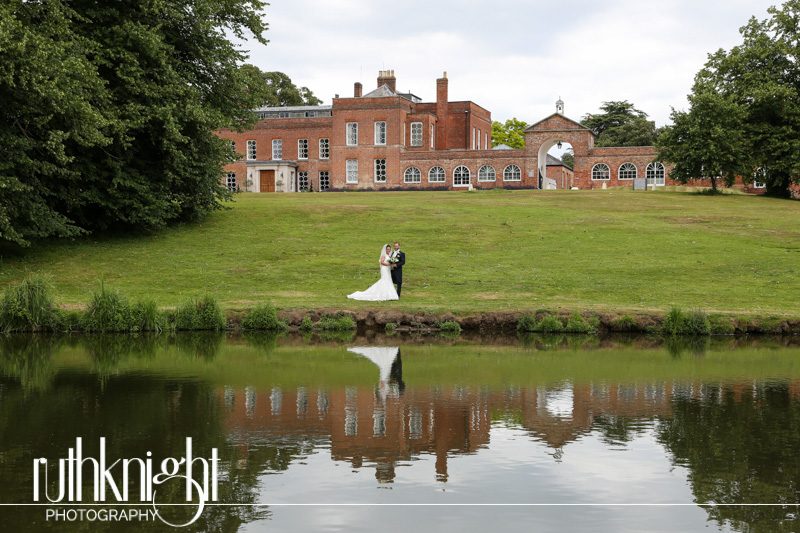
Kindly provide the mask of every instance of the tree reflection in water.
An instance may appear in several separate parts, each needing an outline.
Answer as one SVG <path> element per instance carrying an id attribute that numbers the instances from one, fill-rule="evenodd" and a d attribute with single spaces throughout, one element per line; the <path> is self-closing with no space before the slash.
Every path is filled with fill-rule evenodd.
<path id="1" fill-rule="evenodd" d="M 411 465 L 416 458 L 432 456 L 411 468 L 431 468 L 429 480 L 449 484 L 450 459 L 459 455 L 474 455 L 491 446 L 494 427 L 518 428 L 529 440 L 544 444 L 555 462 L 570 463 L 570 447 L 584 439 L 598 439 L 607 446 L 624 447 L 642 435 L 653 433 L 676 465 L 688 467 L 690 487 L 698 503 L 794 503 L 800 499 L 800 376 L 771 352 L 755 352 L 739 360 L 733 350 L 724 360 L 701 354 L 714 352 L 713 344 L 627 348 L 594 341 L 596 352 L 577 353 L 569 342 L 554 354 L 561 340 L 535 341 L 522 348 L 479 345 L 432 347 L 421 345 L 393 346 L 351 348 L 337 344 L 259 336 L 246 340 L 215 335 L 196 336 L 53 338 L 34 336 L 0 339 L 0 474 L 0 502 L 17 502 L 29 499 L 32 457 L 60 457 L 79 435 L 89 444 L 106 435 L 113 457 L 141 456 L 148 449 L 157 457 L 180 454 L 185 436 L 193 437 L 198 454 L 218 446 L 224 466 L 221 500 L 238 503 L 259 502 L 262 476 L 288 471 L 322 450 L 355 469 L 371 468 L 380 487 L 395 483 L 398 466 Z M 709 507 L 709 517 L 739 529 L 791 530 L 793 522 L 774 522 L 796 508 Z M 269 509 L 245 506 L 208 508 L 194 530 L 235 531 L 242 524 L 263 516 Z M 23 511 L 3 519 L 9 530 L 26 531 L 32 516 Z M 735 379 L 760 369 L 781 379 Z M 640 370 L 630 370 L 644 360 Z"/>

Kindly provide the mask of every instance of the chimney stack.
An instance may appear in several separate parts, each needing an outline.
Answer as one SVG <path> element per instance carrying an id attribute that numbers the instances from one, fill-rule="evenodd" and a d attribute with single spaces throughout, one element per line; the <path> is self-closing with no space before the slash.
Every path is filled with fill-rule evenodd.
<path id="1" fill-rule="evenodd" d="M 361 97 L 362 95 L 362 84 L 359 82 L 355 82 L 354 87 L 354 97 Z"/>
<path id="2" fill-rule="evenodd" d="M 437 119 L 436 128 L 435 149 L 447 149 L 447 126 L 448 104 L 448 85 L 447 72 L 445 71 L 442 77 L 436 80 L 436 113 Z"/>
<path id="3" fill-rule="evenodd" d="M 378 72 L 377 85 L 379 87 L 385 84 L 392 92 L 396 92 L 396 80 L 394 70 L 383 70 Z"/>

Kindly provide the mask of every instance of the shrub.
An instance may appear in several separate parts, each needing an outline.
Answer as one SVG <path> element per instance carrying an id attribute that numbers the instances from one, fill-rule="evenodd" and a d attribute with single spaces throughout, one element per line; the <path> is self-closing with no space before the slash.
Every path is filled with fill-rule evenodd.
<path id="1" fill-rule="evenodd" d="M 702 336 L 711 334 L 711 326 L 707 314 L 701 310 L 696 310 L 692 311 L 687 314 L 677 307 L 673 307 L 667 315 L 662 325 L 662 332 L 667 336 L 685 335 L 692 336 Z"/>
<path id="2" fill-rule="evenodd" d="M 320 330 L 325 331 L 350 331 L 356 329 L 356 324 L 354 319 L 350 315 L 342 314 L 335 315 L 326 315 L 320 318 L 320 320 L 316 323 L 315 327 Z"/>
<path id="3" fill-rule="evenodd" d="M 694 310 L 684 316 L 683 326 L 681 333 L 685 335 L 698 336 L 705 336 L 710 335 L 711 331 L 710 324 L 707 314 L 701 310 Z"/>
<path id="4" fill-rule="evenodd" d="M 679 308 L 673 307 L 666 316 L 662 324 L 662 333 L 666 336 L 679 336 L 684 317 L 683 311 Z"/>
<path id="5" fill-rule="evenodd" d="M 564 331 L 564 325 L 558 317 L 548 314 L 546 314 L 536 323 L 534 331 L 546 333 L 555 333 Z"/>
<path id="6" fill-rule="evenodd" d="M 518 320 L 517 325 L 517 332 L 531 332 L 535 331 L 536 321 L 534 315 L 524 315 Z"/>
<path id="7" fill-rule="evenodd" d="M 444 321 L 437 324 L 441 332 L 452 334 L 456 334 L 456 335 L 461 333 L 462 329 L 459 323 L 455 321 Z"/>
<path id="8" fill-rule="evenodd" d="M 575 312 L 570 316 L 564 329 L 565 332 L 574 333 L 593 333 L 596 328 L 589 324 L 579 313 Z"/>
<path id="9" fill-rule="evenodd" d="M 710 333 L 714 335 L 733 335 L 735 332 L 735 326 L 734 322 L 731 318 L 720 315 L 712 315 L 707 318 L 709 319 Z"/>
<path id="10" fill-rule="evenodd" d="M 3 298 L 0 304 L 0 330 L 7 332 L 20 331 L 32 331 L 51 330 L 56 328 L 58 323 L 58 310 L 53 301 L 49 284 L 42 276 L 35 275 L 27 277 L 19 283 L 8 286 L 4 292 Z"/>
<path id="11" fill-rule="evenodd" d="M 277 315 L 277 310 L 270 304 L 262 304 L 248 311 L 242 320 L 241 325 L 243 329 L 252 330 L 283 331 L 287 329 L 286 323 L 280 320 Z"/>
<path id="12" fill-rule="evenodd" d="M 207 296 L 197 300 L 190 300 L 177 309 L 175 313 L 175 329 L 180 330 L 212 330 L 217 331 L 226 328 L 226 320 L 216 301 L 213 297 Z"/>
<path id="13" fill-rule="evenodd" d="M 310 317 L 308 316 L 304 316 L 300 323 L 299 328 L 301 331 L 309 332 L 313 330 L 313 323 Z"/>
<path id="14" fill-rule="evenodd" d="M 393 322 L 389 322 L 385 324 L 385 332 L 390 335 L 394 334 L 396 332 L 397 324 Z"/>
<path id="15" fill-rule="evenodd" d="M 627 314 L 620 317 L 615 318 L 611 323 L 611 329 L 616 332 L 629 332 L 638 331 L 639 327 L 635 319 Z"/>
<path id="16" fill-rule="evenodd" d="M 106 288 L 102 283 L 99 290 L 93 294 L 82 320 L 82 327 L 85 331 L 94 332 L 127 332 L 134 330 L 134 320 L 132 310 L 126 298 L 117 292 Z"/>
<path id="17" fill-rule="evenodd" d="M 131 307 L 131 331 L 151 331 L 160 332 L 165 328 L 166 322 L 166 318 L 158 309 L 156 303 L 152 300 L 134 303 Z"/>

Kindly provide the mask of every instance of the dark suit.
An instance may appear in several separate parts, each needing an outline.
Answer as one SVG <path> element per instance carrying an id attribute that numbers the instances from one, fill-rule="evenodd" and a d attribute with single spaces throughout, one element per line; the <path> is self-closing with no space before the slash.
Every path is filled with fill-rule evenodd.
<path id="1" fill-rule="evenodd" d="M 398 296 L 400 296 L 403 280 L 403 273 L 402 269 L 405 262 L 405 253 L 400 250 L 397 257 L 398 261 L 393 266 L 391 270 L 391 275 L 392 281 L 396 286 Z"/>

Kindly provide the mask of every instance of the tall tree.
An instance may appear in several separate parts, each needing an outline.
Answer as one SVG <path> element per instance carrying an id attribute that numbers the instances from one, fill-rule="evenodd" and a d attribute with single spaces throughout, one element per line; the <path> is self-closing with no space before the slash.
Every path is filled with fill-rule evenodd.
<path id="1" fill-rule="evenodd" d="M 213 134 L 219 128 L 241 129 L 254 120 L 251 110 L 267 98 L 263 80 L 239 66 L 247 56 L 230 41 L 230 35 L 242 39 L 247 32 L 263 43 L 267 27 L 260 14 L 266 4 L 260 0 L 171 0 L 135 2 L 97 2 L 93 0 L 54 0 L 46 2 L 4 1 L 0 13 L 0 142 L 9 152 L 0 161 L 0 241 L 27 245 L 34 238 L 71 235 L 98 230 L 156 229 L 176 221 L 196 219 L 219 207 L 228 194 L 219 182 L 223 164 L 234 157 L 228 145 Z"/>
<path id="2" fill-rule="evenodd" d="M 525 122 L 521 121 L 516 118 L 511 118 L 502 123 L 498 121 L 493 121 L 492 126 L 492 142 L 493 146 L 497 146 L 503 144 L 515 149 L 521 149 L 525 147 L 524 130 L 529 126 Z"/>
<path id="3" fill-rule="evenodd" d="M 789 197 L 791 183 L 800 183 L 800 0 L 789 0 L 780 7 L 768 9 L 769 17 L 763 21 L 753 18 L 741 29 L 742 43 L 729 51 L 719 50 L 710 56 L 704 68 L 697 74 L 690 98 L 691 107 L 683 121 L 697 125 L 704 123 L 718 126 L 704 130 L 697 128 L 690 139 L 668 132 L 661 142 L 664 152 L 677 164 L 690 168 L 697 165 L 697 145 L 721 146 L 720 155 L 709 154 L 703 161 L 716 168 L 733 169 L 748 182 L 756 175 L 766 183 L 768 195 Z M 724 128 L 732 138 L 725 141 L 719 128 Z M 684 149 L 679 144 L 690 141 L 696 146 Z M 675 123 L 679 132 L 687 125 Z"/>
<path id="4" fill-rule="evenodd" d="M 296 86 L 288 75 L 278 71 L 266 72 L 261 71 L 254 66 L 250 66 L 250 68 L 256 69 L 266 84 L 267 96 L 263 106 L 290 106 L 319 105 L 323 101 L 316 97 L 310 89 L 304 86 L 300 87 Z"/>
<path id="5" fill-rule="evenodd" d="M 655 123 L 647 119 L 648 115 L 639 109 L 635 108 L 633 104 L 625 100 L 604 102 L 600 108 L 602 112 L 595 114 L 587 114 L 580 123 L 593 131 L 597 137 L 595 144 L 600 147 L 609 146 L 649 146 L 655 143 L 657 133 Z"/>
<path id="6" fill-rule="evenodd" d="M 696 85 L 694 94 L 689 97 L 691 108 L 690 112 L 672 110 L 671 117 L 673 124 L 664 128 L 657 141 L 660 159 L 672 162 L 674 166 L 671 172 L 671 177 L 685 183 L 691 180 L 708 180 L 714 192 L 718 191 L 718 183 L 721 179 L 726 185 L 731 186 L 738 175 L 746 171 L 746 166 L 741 162 L 746 159 L 746 147 L 742 130 L 745 115 L 741 107 L 710 89 L 703 90 Z"/>

